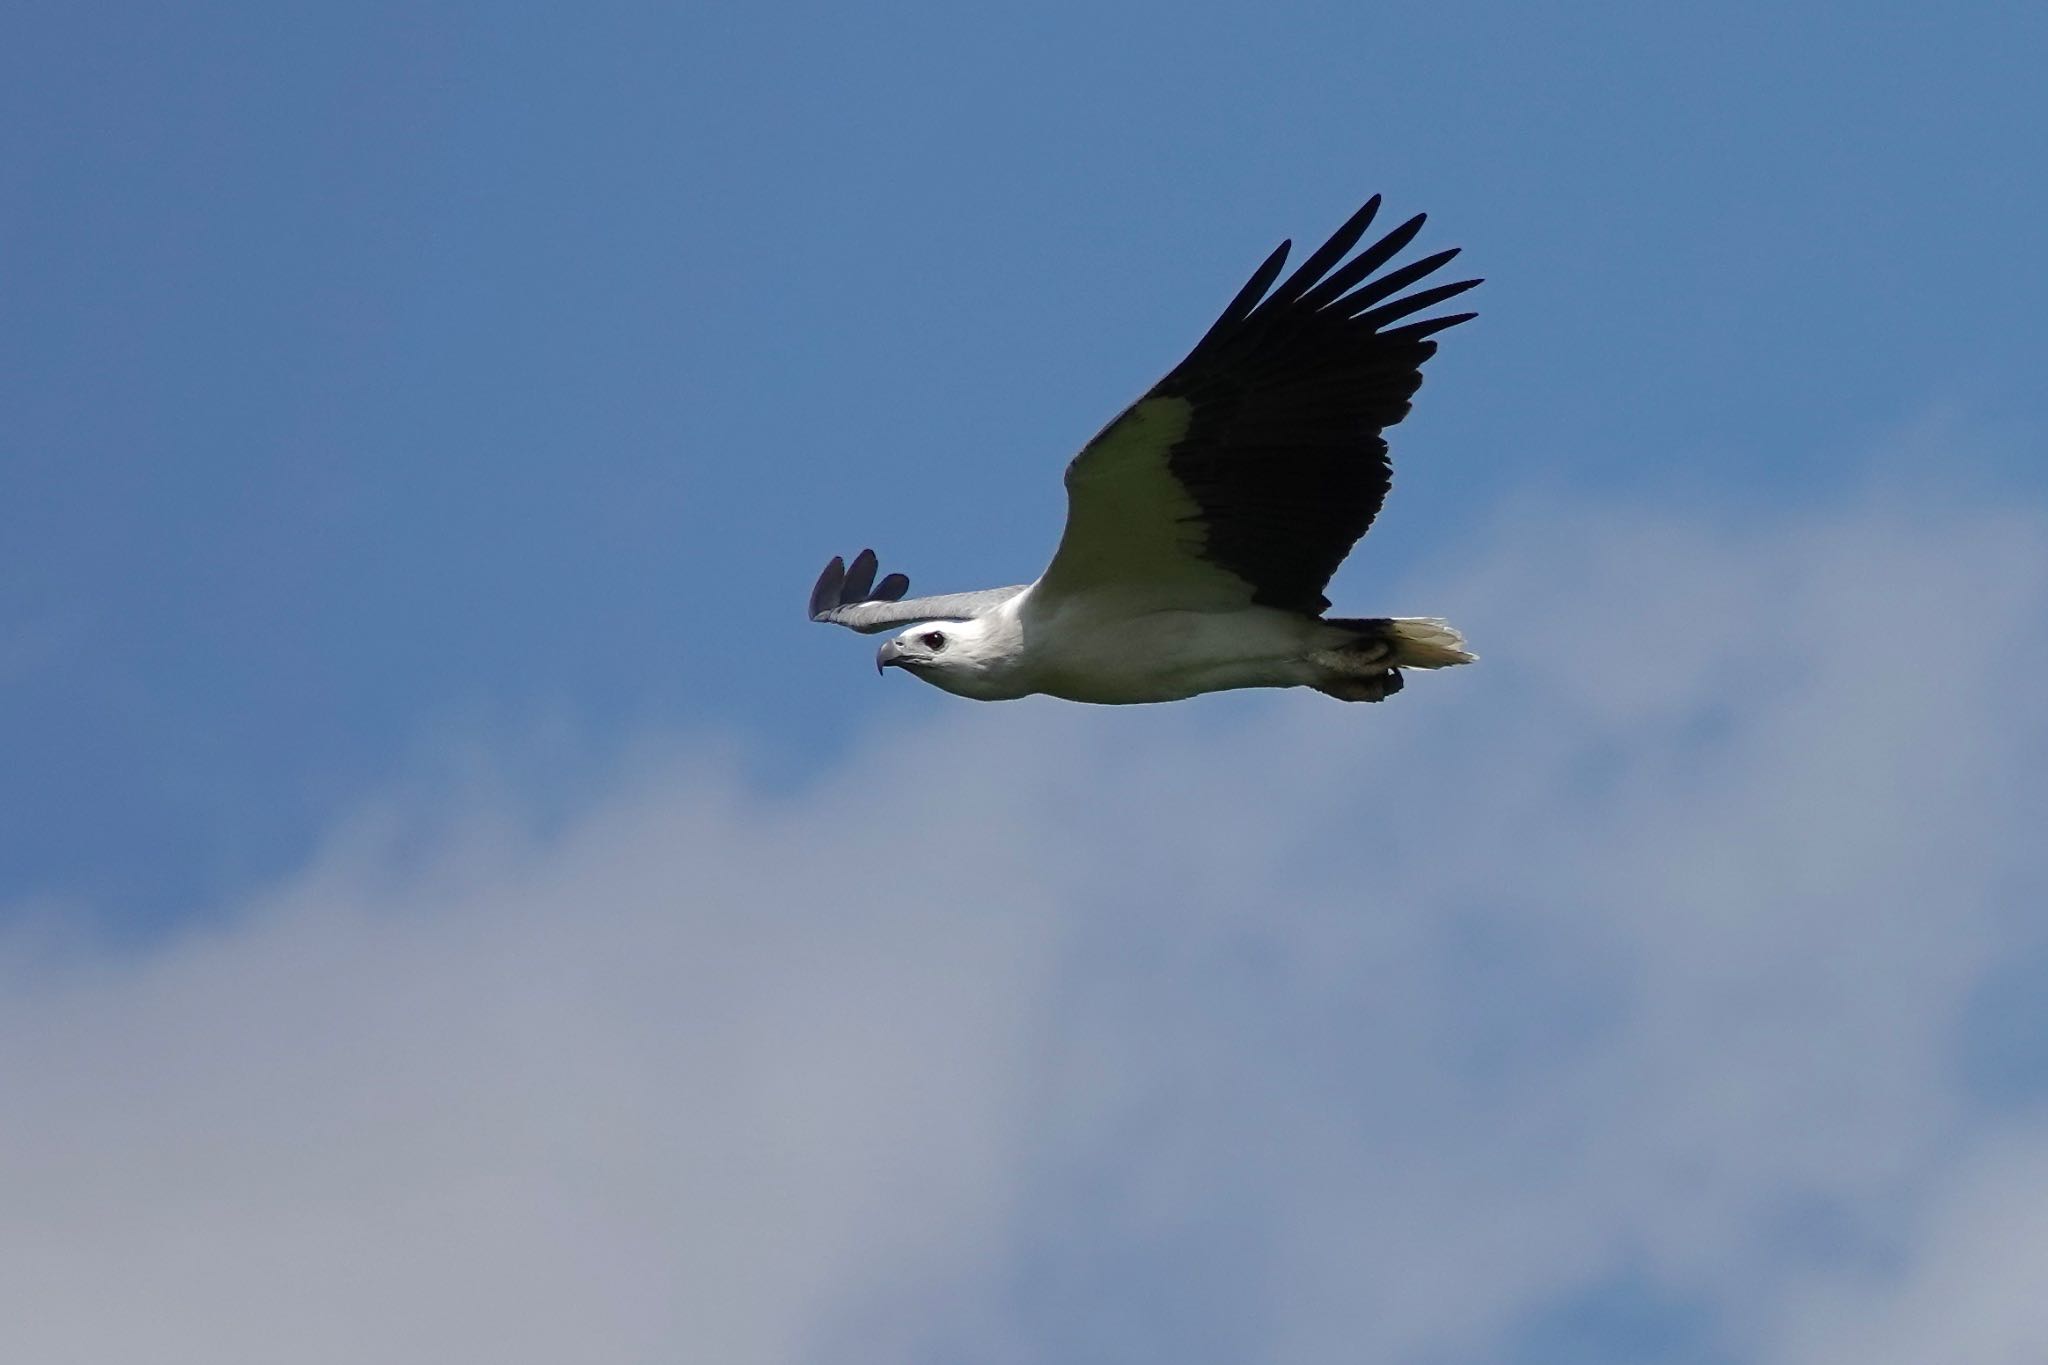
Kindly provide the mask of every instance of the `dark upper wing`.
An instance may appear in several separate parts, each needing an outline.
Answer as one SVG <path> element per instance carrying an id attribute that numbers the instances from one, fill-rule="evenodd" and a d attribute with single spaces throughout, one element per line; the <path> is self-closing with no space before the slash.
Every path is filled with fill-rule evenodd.
<path id="1" fill-rule="evenodd" d="M 1446 250 L 1379 275 L 1425 222 L 1419 214 L 1347 261 L 1380 206 L 1377 195 L 1277 288 L 1290 244 L 1283 243 L 1257 271 L 1185 360 L 1092 440 L 1066 470 L 1070 509 L 1062 541 L 1033 598 L 1052 604 L 1067 594 L 1115 589 L 1191 604 L 1247 601 L 1315 614 L 1328 607 L 1322 589 L 1376 514 L 1391 483 L 1384 429 L 1402 420 L 1421 381 L 1420 367 L 1436 350 L 1431 335 L 1476 315 L 1466 313 L 1402 322 L 1480 283 L 1472 279 L 1408 291 L 1458 253 Z"/>
<path id="2" fill-rule="evenodd" d="M 842 625 L 865 634 L 928 620 L 966 620 L 986 613 L 1023 590 L 1024 585 L 905 600 L 910 580 L 902 573 L 892 573 L 877 582 L 875 576 L 879 564 L 871 548 L 862 550 L 849 566 L 836 556 L 829 561 L 811 593 L 808 615 L 812 621 Z"/>

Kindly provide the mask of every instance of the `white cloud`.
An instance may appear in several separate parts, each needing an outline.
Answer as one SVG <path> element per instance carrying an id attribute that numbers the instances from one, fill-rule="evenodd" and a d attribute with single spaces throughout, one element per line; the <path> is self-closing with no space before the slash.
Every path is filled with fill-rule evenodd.
<path id="1" fill-rule="evenodd" d="M 204 932 L 138 959 L 17 947 L 0 980 L 0 1309 L 14 1358 L 41 1361 L 883 1361 L 1491 1359 L 1558 1301 L 1622 1280 L 1693 1306 L 1735 1359 L 1845 1361 L 1873 1323 L 1926 1359 L 2017 1359 L 2048 1344 L 2020 1259 L 2045 1272 L 2009 1199 L 2048 1142 L 1959 1079 L 1957 1030 L 1986 967 L 2045 927 L 2033 820 L 2048 792 L 2038 681 L 2048 663 L 2048 522 L 2037 512 L 1887 504 L 1751 528 L 1595 509 L 1525 509 L 1480 564 L 1401 594 L 1400 609 L 1441 608 L 1476 638 L 1486 662 L 1369 709 L 1304 695 L 1146 711 L 936 707 L 930 729 L 876 743 L 812 791 L 764 798 L 709 760 L 667 764 L 541 834 L 480 803 L 420 855 L 404 831 L 452 816 L 398 807 L 338 836 L 328 858 Z"/>
<path id="2" fill-rule="evenodd" d="M 1904 1275 L 1866 1276 L 1828 1285 L 1799 1305 L 1790 1325 L 1786 1358 L 1801 1365 L 1913 1365 L 1932 1360 L 1984 1362 L 1988 1365 L 2028 1365 L 2042 1359 L 2048 1339 L 2048 1296 L 2041 1292 L 2048 1261 L 2041 1230 L 2048 1225 L 2048 1132 L 2034 1126 L 2003 1134 L 1953 1163 L 1916 1235 Z"/>

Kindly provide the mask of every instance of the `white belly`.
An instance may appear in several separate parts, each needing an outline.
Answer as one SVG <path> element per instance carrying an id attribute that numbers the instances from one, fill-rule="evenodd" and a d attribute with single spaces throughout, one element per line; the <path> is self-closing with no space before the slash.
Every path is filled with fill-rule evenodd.
<path id="1" fill-rule="evenodd" d="M 1268 608 L 1256 607 L 1220 612 L 1164 611 L 1103 622 L 1074 611 L 1025 633 L 1022 680 L 1033 691 L 1073 701 L 1112 704 L 1170 701 L 1217 690 L 1301 685 L 1312 680 L 1307 654 L 1327 641 L 1331 628 L 1297 615 Z"/>

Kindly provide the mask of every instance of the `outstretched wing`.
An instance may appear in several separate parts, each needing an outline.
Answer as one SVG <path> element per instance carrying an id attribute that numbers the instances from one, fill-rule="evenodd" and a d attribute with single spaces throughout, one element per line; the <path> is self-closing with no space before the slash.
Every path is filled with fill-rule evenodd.
<path id="1" fill-rule="evenodd" d="M 905 599 L 910 581 L 902 573 L 892 573 L 877 582 L 875 578 L 878 563 L 872 549 L 861 550 L 850 566 L 836 556 L 831 559 L 811 592 L 809 618 L 814 621 L 840 625 L 867 634 L 928 620 L 966 620 L 982 615 L 1023 591 L 1023 585 L 965 593 Z"/>
<path id="2" fill-rule="evenodd" d="M 1290 244 L 1280 244 L 1184 361 L 1093 439 L 1067 469 L 1068 517 L 1060 546 L 1032 598 L 1052 606 L 1067 595 L 1112 591 L 1191 606 L 1260 604 L 1317 614 L 1329 606 L 1322 589 L 1379 510 L 1392 478 L 1383 431 L 1405 417 L 1438 332 L 1476 315 L 1464 313 L 1399 323 L 1476 285 L 1472 279 L 1405 292 L 1457 255 L 1450 249 L 1374 277 L 1415 237 L 1426 219 L 1419 214 L 1346 262 L 1381 205 L 1377 195 L 1276 289 Z"/>

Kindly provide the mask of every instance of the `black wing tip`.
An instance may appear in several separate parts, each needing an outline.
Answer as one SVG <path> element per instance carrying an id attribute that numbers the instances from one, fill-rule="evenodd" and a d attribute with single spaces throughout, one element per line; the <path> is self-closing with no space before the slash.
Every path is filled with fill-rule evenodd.
<path id="1" fill-rule="evenodd" d="M 839 604 L 839 594 L 844 581 L 846 567 L 842 559 L 835 555 L 830 559 L 814 585 L 809 602 L 809 619 L 815 621 L 820 619 L 824 613 Z"/>
<path id="2" fill-rule="evenodd" d="M 1353 250 L 1375 218 L 1382 203 L 1381 196 L 1376 194 L 1357 210 L 1283 282 L 1260 302 L 1255 312 L 1266 313 L 1282 310 L 1290 306 L 1341 263 Z"/>
<path id="3" fill-rule="evenodd" d="M 878 566 L 877 558 L 871 549 L 863 549 L 849 565 L 841 590 L 841 602 L 864 600 L 872 587 Z"/>
<path id="4" fill-rule="evenodd" d="M 1282 316 L 1321 313 L 1354 320 L 1370 310 L 1376 313 L 1376 325 L 1393 321 L 1413 310 L 1379 306 L 1457 257 L 1463 248 L 1448 248 L 1381 276 L 1379 272 L 1409 246 L 1429 220 L 1427 212 L 1416 213 L 1355 254 L 1353 250 L 1384 204 L 1383 194 L 1374 194 L 1286 280 L 1275 287 L 1292 245 L 1291 238 L 1272 252 L 1236 295 L 1190 354 L 1191 359 L 1217 346 L 1259 334 Z M 1480 282 L 1464 282 L 1454 293 Z"/>
<path id="5" fill-rule="evenodd" d="M 1468 280 L 1450 284 L 1435 286 L 1396 298 L 1352 315 L 1353 324 L 1383 335 L 1389 325 L 1409 315 L 1435 306 L 1464 293 L 1478 284 L 1479 280 Z"/>
<path id="6" fill-rule="evenodd" d="M 909 579 L 902 573 L 892 573 L 875 582 L 878 560 L 873 549 L 864 548 L 848 563 L 836 555 L 830 559 L 813 588 L 809 605 L 809 618 L 813 621 L 825 620 L 833 609 L 874 601 L 899 601 L 909 589 Z"/>
<path id="7" fill-rule="evenodd" d="M 1193 349 L 1198 353 L 1236 330 L 1247 321 L 1266 295 L 1284 267 L 1292 246 L 1292 239 L 1285 239 L 1273 250 L 1231 300 Z"/>
<path id="8" fill-rule="evenodd" d="M 1432 338 L 1437 334 L 1476 318 L 1479 314 L 1475 310 L 1424 320 L 1384 330 L 1375 334 L 1381 341 L 1415 348 L 1416 363 L 1420 364 L 1435 353 L 1437 344 Z"/>

